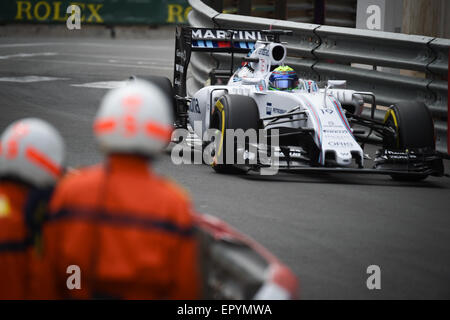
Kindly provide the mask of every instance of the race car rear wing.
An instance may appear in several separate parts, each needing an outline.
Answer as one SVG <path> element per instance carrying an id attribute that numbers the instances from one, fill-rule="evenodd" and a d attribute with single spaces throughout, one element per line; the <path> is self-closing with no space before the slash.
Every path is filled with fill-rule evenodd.
<path id="1" fill-rule="evenodd" d="M 186 97 L 186 74 L 192 51 L 209 52 L 220 52 L 233 54 L 236 53 L 249 53 L 254 47 L 257 40 L 267 41 L 268 37 L 264 32 L 255 30 L 230 30 L 203 28 L 197 28 L 186 26 L 178 26 L 176 30 L 175 58 L 173 84 L 175 94 L 181 97 Z"/>

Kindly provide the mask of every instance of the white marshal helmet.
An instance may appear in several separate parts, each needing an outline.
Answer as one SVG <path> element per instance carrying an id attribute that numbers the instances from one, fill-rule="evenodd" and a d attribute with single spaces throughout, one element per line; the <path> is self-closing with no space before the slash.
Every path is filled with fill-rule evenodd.
<path id="1" fill-rule="evenodd" d="M 63 165 L 65 150 L 64 141 L 56 129 L 48 123 L 40 119 L 34 118 L 26 118 L 14 122 L 7 127 L 0 139 L 0 176 L 7 177 L 17 178 L 38 187 L 45 187 L 53 185 L 62 174 L 64 170 Z"/>
<path id="2" fill-rule="evenodd" d="M 151 156 L 162 151 L 169 144 L 173 128 L 173 124 L 172 105 L 166 93 L 153 83 L 137 79 L 120 88 L 114 89 L 107 93 L 102 101 L 94 123 L 94 133 L 102 151 L 109 153 L 120 153 L 139 154 L 147 156 Z"/>

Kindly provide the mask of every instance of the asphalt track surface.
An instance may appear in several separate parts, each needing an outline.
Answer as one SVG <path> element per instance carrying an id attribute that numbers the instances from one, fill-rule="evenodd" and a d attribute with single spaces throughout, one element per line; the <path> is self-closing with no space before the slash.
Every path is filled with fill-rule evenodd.
<path id="1" fill-rule="evenodd" d="M 215 174 L 207 165 L 173 165 L 169 155 L 164 155 L 156 162 L 156 171 L 178 181 L 191 193 L 198 211 L 217 216 L 260 242 L 291 268 L 301 281 L 301 299 L 409 299 L 450 298 L 450 178 L 431 178 L 419 183 L 394 182 L 387 176 L 370 175 L 308 174 L 297 175 L 286 174 L 270 177 L 252 176 L 227 176 Z M 91 127 L 100 99 L 108 90 L 74 85 L 107 81 L 122 81 L 132 74 L 151 74 L 171 77 L 172 71 L 174 39 L 167 39 L 146 41 L 141 40 L 17 38 L 0 38 L 0 131 L 12 121 L 25 117 L 39 117 L 49 121 L 60 130 L 67 144 L 67 164 L 75 168 L 100 162 L 102 158 L 94 143 Z M 373 264 L 381 267 L 381 290 L 368 290 L 366 286 L 366 268 Z M 25 83 L 6 80 L 23 76 L 53 77 L 58 79 Z M 445 161 L 446 171 L 450 172 L 449 162 Z"/>

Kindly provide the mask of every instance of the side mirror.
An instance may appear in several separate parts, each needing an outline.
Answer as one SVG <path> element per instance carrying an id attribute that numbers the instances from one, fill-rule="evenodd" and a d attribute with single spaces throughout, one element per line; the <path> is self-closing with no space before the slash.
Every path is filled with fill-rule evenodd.
<path id="1" fill-rule="evenodd" d="M 327 83 L 327 88 L 336 88 L 345 89 L 346 87 L 346 80 L 328 80 Z"/>

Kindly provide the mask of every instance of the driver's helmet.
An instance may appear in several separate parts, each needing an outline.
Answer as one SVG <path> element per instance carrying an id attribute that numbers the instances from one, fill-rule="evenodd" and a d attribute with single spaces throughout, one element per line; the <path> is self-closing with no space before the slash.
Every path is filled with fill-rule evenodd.
<path id="1" fill-rule="evenodd" d="M 274 70 L 270 76 L 269 81 L 269 90 L 292 90 L 298 88 L 298 77 L 295 71 L 291 67 L 287 66 L 279 66 Z"/>

